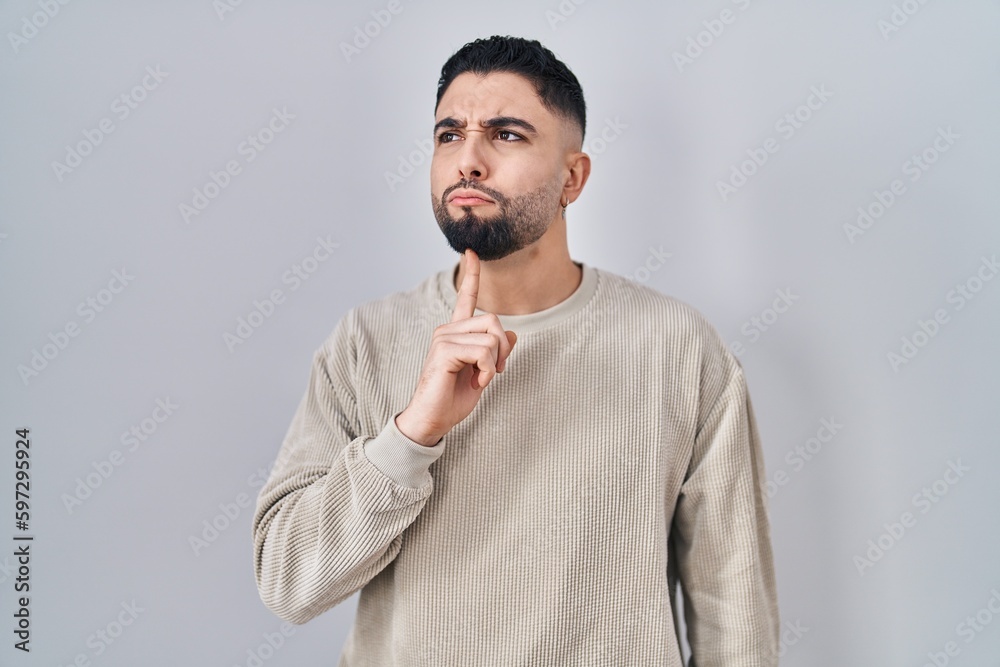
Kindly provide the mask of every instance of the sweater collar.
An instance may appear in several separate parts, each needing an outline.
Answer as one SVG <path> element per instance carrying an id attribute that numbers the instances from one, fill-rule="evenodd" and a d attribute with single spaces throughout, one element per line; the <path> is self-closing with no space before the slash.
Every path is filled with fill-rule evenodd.
<path id="1" fill-rule="evenodd" d="M 504 329 L 513 331 L 518 334 L 529 333 L 554 326 L 569 318 L 584 308 L 591 300 L 596 291 L 598 282 L 598 274 L 595 268 L 583 262 L 573 262 L 582 268 L 582 281 L 574 292 L 561 302 L 543 310 L 532 313 L 517 315 L 497 314 Z M 451 268 L 440 271 L 437 275 L 437 291 L 449 314 L 454 311 L 457 298 L 457 293 L 454 284 L 454 276 L 460 264 L 456 263 Z M 476 308 L 475 315 L 485 314 L 483 310 Z"/>

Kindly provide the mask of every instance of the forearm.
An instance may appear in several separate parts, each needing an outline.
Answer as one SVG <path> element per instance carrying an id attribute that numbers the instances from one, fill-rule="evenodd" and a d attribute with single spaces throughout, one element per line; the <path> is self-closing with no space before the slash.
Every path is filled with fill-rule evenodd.
<path id="1" fill-rule="evenodd" d="M 259 497 L 254 521 L 255 567 L 258 589 L 263 602 L 280 618 L 302 624 L 355 593 L 397 556 L 401 544 L 400 535 L 421 511 L 433 487 L 427 468 L 442 451 L 399 442 L 400 435 L 390 422 L 378 436 L 357 438 L 344 448 L 328 469 L 301 464 L 283 469 L 264 486 Z M 364 453 L 368 447 L 374 447 L 375 462 Z M 395 452 L 389 460 L 376 456 L 381 452 Z"/>

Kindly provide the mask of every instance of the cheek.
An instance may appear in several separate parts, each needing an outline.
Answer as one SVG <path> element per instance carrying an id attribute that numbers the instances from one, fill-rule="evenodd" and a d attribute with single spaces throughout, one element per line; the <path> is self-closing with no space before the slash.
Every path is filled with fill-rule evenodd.
<path id="1" fill-rule="evenodd" d="M 527 155 L 525 160 L 519 160 L 516 164 L 512 164 L 505 170 L 510 177 L 510 184 L 522 192 L 536 190 L 543 184 L 548 184 L 557 179 L 558 173 L 546 161 L 536 158 L 531 160 Z"/>
<path id="2" fill-rule="evenodd" d="M 561 184 L 556 182 L 556 176 L 548 171 L 539 169 L 537 167 L 533 170 L 523 170 L 518 173 L 516 182 L 511 182 L 509 186 L 509 192 L 516 192 L 521 194 L 536 193 L 540 191 L 549 194 L 561 190 Z"/>

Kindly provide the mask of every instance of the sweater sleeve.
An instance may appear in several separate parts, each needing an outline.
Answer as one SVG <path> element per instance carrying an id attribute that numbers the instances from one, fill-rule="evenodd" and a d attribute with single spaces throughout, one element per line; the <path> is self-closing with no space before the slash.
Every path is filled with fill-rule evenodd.
<path id="1" fill-rule="evenodd" d="M 738 367 L 697 431 L 689 469 L 680 490 L 672 530 L 680 582 L 683 590 L 687 635 L 692 654 L 689 667 L 773 667 L 778 665 L 779 614 L 764 483 L 765 471 L 760 439 L 742 368 Z"/>
<path id="2" fill-rule="evenodd" d="M 402 532 L 415 520 L 434 487 L 428 468 L 443 452 L 444 440 L 429 448 L 412 441 L 399 431 L 392 415 L 379 433 L 359 433 L 355 384 L 356 360 L 347 317 L 343 318 L 325 345 L 314 353 L 309 382 L 281 446 L 275 466 L 257 498 L 253 522 L 254 564 L 258 592 L 265 605 L 281 619 L 297 624 L 303 624 L 348 598 L 392 562 L 402 546 Z"/>

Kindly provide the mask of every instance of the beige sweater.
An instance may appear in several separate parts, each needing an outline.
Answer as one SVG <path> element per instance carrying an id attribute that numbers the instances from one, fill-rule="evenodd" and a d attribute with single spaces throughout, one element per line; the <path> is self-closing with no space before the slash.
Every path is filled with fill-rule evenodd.
<path id="1" fill-rule="evenodd" d="M 519 334 L 504 373 L 494 376 L 472 413 L 432 448 L 405 438 L 393 422 L 412 396 L 435 326 L 450 321 L 455 302 L 454 268 L 437 272 L 412 290 L 371 301 L 349 311 L 314 355 L 309 383 L 281 447 L 275 467 L 258 497 L 253 523 L 255 577 L 262 602 L 283 620 L 303 624 L 361 590 L 356 619 L 338 664 L 342 667 L 682 666 L 675 592 L 680 581 L 693 667 L 777 666 L 779 622 L 760 441 L 742 368 L 713 327 L 691 306 L 620 276 L 583 264 L 583 282 L 569 298 L 548 309 L 527 315 L 499 316 L 504 327 Z"/>

